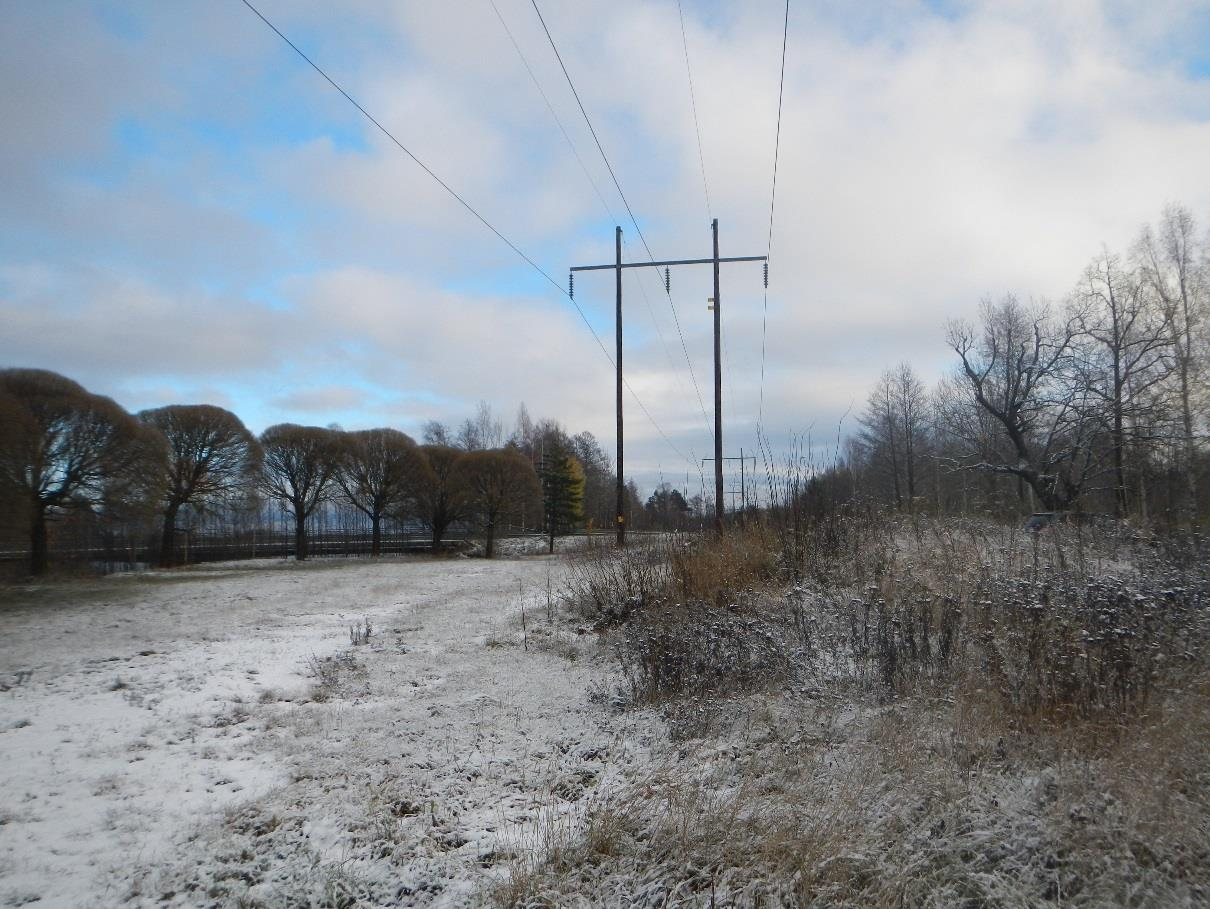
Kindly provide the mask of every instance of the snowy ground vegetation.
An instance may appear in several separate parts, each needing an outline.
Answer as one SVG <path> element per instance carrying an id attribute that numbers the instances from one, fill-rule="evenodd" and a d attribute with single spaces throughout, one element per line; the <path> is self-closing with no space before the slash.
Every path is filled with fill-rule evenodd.
<path id="1" fill-rule="evenodd" d="M 538 557 L 509 549 L 496 561 L 461 557 L 247 562 L 5 588 L 0 614 L 0 750 L 6 775 L 0 821 L 0 905 L 221 907 L 538 906 L 1199 906 L 1210 896 L 1210 674 L 1207 670 L 1209 565 L 1195 538 L 1150 538 L 1119 527 L 1056 526 L 1036 535 L 977 521 L 894 520 L 854 507 L 814 520 L 731 529 L 724 537 L 673 534 Z"/>
<path id="2" fill-rule="evenodd" d="M 542 854 L 552 831 L 568 826 L 592 790 L 607 789 L 625 764 L 644 761 L 659 724 L 654 712 L 602 713 L 589 697 L 596 677 L 592 636 L 555 614 L 553 598 L 563 572 L 558 560 L 418 559 L 239 563 L 10 588 L 0 609 L 1 753 L 5 776 L 0 825 L 0 905 L 240 907 L 462 906 L 481 901 L 522 856 Z"/>
<path id="3" fill-rule="evenodd" d="M 1204 554 L 1192 541 L 1146 539 L 1121 527 L 1094 532 L 1072 527 L 1034 536 L 975 522 L 882 522 L 873 515 L 854 514 L 803 530 L 797 539 L 757 528 L 716 542 L 698 540 L 581 559 L 569 571 L 571 605 L 605 631 L 619 677 L 607 700 L 618 710 L 657 707 L 668 738 L 652 763 L 594 803 L 581 829 L 495 892 L 500 904 L 516 906 L 1195 906 L 1210 898 L 1210 780 L 1207 645 L 1210 575 Z"/>

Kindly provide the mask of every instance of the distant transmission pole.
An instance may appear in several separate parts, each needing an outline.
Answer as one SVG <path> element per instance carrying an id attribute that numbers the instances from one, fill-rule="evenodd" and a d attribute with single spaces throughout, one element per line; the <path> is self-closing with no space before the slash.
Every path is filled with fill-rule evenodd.
<path id="1" fill-rule="evenodd" d="M 756 456 L 745 456 L 742 447 L 739 456 L 730 456 L 722 458 L 722 461 L 740 461 L 740 489 L 743 511 L 747 511 L 745 462 L 752 461 L 755 469 Z M 704 463 L 717 461 L 716 458 L 702 458 L 700 462 Z"/>
<path id="2" fill-rule="evenodd" d="M 617 459 L 617 541 L 619 546 L 625 545 L 624 486 L 623 472 L 622 331 L 622 268 L 664 267 L 665 291 L 670 289 L 669 267 L 673 266 L 710 264 L 713 268 L 714 290 L 713 304 L 714 330 L 715 425 L 714 429 L 715 471 L 715 528 L 720 535 L 723 529 L 724 491 L 722 444 L 722 405 L 720 267 L 721 263 L 768 261 L 768 256 L 719 257 L 718 220 L 712 219 L 713 253 L 711 258 L 670 260 L 623 263 L 621 259 L 621 227 L 616 227 L 616 262 L 609 264 L 573 266 L 569 278 L 569 294 L 574 296 L 574 272 L 614 269 L 616 285 L 616 315 Z M 764 280 L 767 287 L 768 272 L 766 263 Z"/>

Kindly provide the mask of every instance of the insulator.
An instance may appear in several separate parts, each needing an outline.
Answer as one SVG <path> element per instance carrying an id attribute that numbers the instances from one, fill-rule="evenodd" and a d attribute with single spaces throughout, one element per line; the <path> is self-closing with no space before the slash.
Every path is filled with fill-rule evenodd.
<path id="1" fill-rule="evenodd" d="M 568 292 L 569 298 L 574 299 L 574 273 L 569 273 L 569 287 Z"/>
<path id="2" fill-rule="evenodd" d="M 763 265 L 763 272 L 764 286 L 767 290 L 768 287 L 769 275 L 769 268 L 767 260 Z"/>
<path id="3" fill-rule="evenodd" d="M 665 267 L 665 271 L 664 280 L 666 293 L 670 293 L 670 269 L 667 267 Z"/>

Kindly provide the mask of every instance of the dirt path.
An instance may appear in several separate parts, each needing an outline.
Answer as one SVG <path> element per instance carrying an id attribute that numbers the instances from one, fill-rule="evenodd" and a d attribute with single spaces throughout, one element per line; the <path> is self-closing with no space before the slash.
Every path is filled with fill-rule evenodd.
<path id="1" fill-rule="evenodd" d="M 160 577 L 122 578 L 18 594 L 21 602 L 0 611 L 0 712 L 0 762 L 6 770 L 0 822 L 0 905 L 153 905 L 467 905 L 525 856 L 573 827 L 585 804 L 624 767 L 645 759 L 654 719 L 637 713 L 617 717 L 590 700 L 596 644 L 571 626 L 546 620 L 546 586 L 559 584 L 561 562 L 530 559 L 493 562 L 412 560 L 224 566 Z M 368 617 L 374 630 L 367 644 L 350 646 L 348 625 Z"/>

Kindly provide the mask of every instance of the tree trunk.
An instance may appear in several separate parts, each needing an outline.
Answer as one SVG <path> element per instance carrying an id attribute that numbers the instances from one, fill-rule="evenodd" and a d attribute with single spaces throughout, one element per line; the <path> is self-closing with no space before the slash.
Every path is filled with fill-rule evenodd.
<path id="1" fill-rule="evenodd" d="M 903 511 L 903 506 L 897 450 L 895 440 L 895 429 L 888 401 L 887 431 L 888 435 L 888 443 L 891 460 L 891 468 L 893 480 L 893 488 L 897 511 Z"/>
<path id="2" fill-rule="evenodd" d="M 1128 504 L 1126 486 L 1124 444 L 1124 427 L 1122 411 L 1120 407 L 1115 407 L 1113 435 L 1113 453 L 1115 492 L 1115 517 L 1120 519 L 1125 516 Z"/>
<path id="3" fill-rule="evenodd" d="M 486 525 L 485 558 L 492 559 L 494 554 L 494 521 L 489 520 Z"/>
<path id="4" fill-rule="evenodd" d="M 1196 439 L 1189 383 L 1189 367 L 1187 362 L 1182 361 L 1180 374 L 1182 418 L 1182 425 L 1184 437 L 1185 480 L 1182 505 L 1179 510 L 1183 515 L 1188 525 L 1196 529 L 1199 525 L 1197 480 L 1196 475 Z"/>
<path id="5" fill-rule="evenodd" d="M 381 515 L 376 513 L 371 516 L 372 528 L 371 557 L 377 557 L 381 555 Z"/>
<path id="6" fill-rule="evenodd" d="M 176 529 L 175 525 L 179 510 L 179 504 L 171 503 L 165 509 L 161 540 L 160 559 L 159 563 L 161 567 L 171 567 L 175 560 L 175 535 Z"/>
<path id="7" fill-rule="evenodd" d="M 35 503 L 33 507 L 33 517 L 31 527 L 31 555 L 30 566 L 31 574 L 38 576 L 45 574 L 48 566 L 48 545 L 45 509 L 40 503 Z"/>
<path id="8" fill-rule="evenodd" d="M 1060 494 L 1056 488 L 1057 484 L 1049 484 L 1032 469 L 1029 473 L 1018 474 L 1018 479 L 1024 479 L 1046 511 L 1053 512 L 1067 510 L 1072 503 L 1071 499 Z"/>
<path id="9" fill-rule="evenodd" d="M 448 525 L 445 521 L 438 519 L 434 519 L 432 523 L 431 548 L 431 553 L 439 553 L 442 549 L 442 539 L 446 530 Z"/>
<path id="10" fill-rule="evenodd" d="M 296 561 L 304 561 L 307 557 L 307 544 L 305 522 L 306 524 L 306 516 L 299 510 L 295 514 L 295 551 Z"/>

